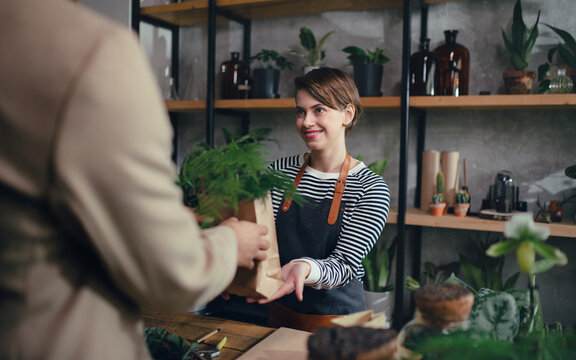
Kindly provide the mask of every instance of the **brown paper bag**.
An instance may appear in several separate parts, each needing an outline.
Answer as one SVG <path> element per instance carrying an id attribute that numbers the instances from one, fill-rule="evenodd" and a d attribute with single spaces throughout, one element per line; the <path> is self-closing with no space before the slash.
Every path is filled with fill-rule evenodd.
<path id="1" fill-rule="evenodd" d="M 270 193 L 266 198 L 247 202 L 240 202 L 237 217 L 241 220 L 251 221 L 267 227 L 269 232 L 263 237 L 270 242 L 270 247 L 266 252 L 267 257 L 265 261 L 256 262 L 254 268 L 250 270 L 243 268 L 238 268 L 234 279 L 226 291 L 231 294 L 248 297 L 257 298 L 267 298 L 274 294 L 283 283 L 276 233 L 274 217 Z"/>
<path id="2" fill-rule="evenodd" d="M 331 320 L 332 324 L 337 326 L 346 327 L 358 327 L 356 326 L 375 328 L 381 328 L 383 329 L 387 328 L 386 321 L 386 317 L 385 313 L 375 313 L 370 309 L 368 310 L 362 311 L 346 315 L 342 317 L 336 318 Z"/>

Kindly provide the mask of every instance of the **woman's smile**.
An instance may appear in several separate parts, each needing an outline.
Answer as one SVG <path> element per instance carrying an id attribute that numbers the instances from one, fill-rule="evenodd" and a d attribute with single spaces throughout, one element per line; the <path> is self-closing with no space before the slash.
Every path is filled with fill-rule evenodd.
<path id="1" fill-rule="evenodd" d="M 303 130 L 303 132 L 304 136 L 308 139 L 312 139 L 316 138 L 319 134 L 323 132 L 323 130 Z"/>

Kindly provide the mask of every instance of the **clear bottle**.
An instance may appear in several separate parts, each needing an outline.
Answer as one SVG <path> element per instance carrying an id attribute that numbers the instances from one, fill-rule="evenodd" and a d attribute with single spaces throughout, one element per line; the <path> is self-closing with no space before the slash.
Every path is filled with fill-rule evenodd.
<path id="1" fill-rule="evenodd" d="M 438 57 L 438 95 L 450 95 L 455 96 L 464 95 L 468 95 L 469 85 L 469 71 L 470 55 L 468 49 L 462 45 L 457 43 L 456 39 L 458 32 L 457 30 L 444 30 L 445 38 L 445 43 L 434 50 Z"/>
<path id="2" fill-rule="evenodd" d="M 552 66 L 550 69 L 551 76 L 548 94 L 567 94 L 573 92 L 573 83 L 571 78 L 566 75 L 566 69 L 558 66 Z"/>
<path id="3" fill-rule="evenodd" d="M 416 310 L 413 319 L 402 328 L 398 335 L 398 348 L 397 359 L 407 359 L 420 358 L 419 354 L 414 351 L 418 344 L 427 338 L 446 335 L 456 330 L 466 330 L 469 326 L 469 317 L 474 301 L 474 297 L 472 293 L 460 285 L 454 284 L 436 284 L 432 285 L 427 285 L 414 291 L 414 299 L 416 306 Z"/>
<path id="4" fill-rule="evenodd" d="M 410 96 L 417 96 L 428 95 L 430 96 L 437 95 L 436 85 L 437 83 L 437 73 L 438 59 L 437 54 L 429 50 L 430 39 L 426 39 L 420 46 L 420 50 L 412 55 L 410 61 Z"/>
<path id="5" fill-rule="evenodd" d="M 240 52 L 231 52 L 231 59 L 223 63 L 222 63 L 220 72 L 221 80 L 221 99 L 235 99 L 246 98 L 249 91 L 249 86 L 247 89 L 249 69 L 240 59 Z"/>

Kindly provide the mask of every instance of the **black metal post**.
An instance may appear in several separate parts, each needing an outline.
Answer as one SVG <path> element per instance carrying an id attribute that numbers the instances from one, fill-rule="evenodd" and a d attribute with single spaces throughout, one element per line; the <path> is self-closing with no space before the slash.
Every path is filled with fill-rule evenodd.
<path id="1" fill-rule="evenodd" d="M 213 147 L 214 145 L 214 110 L 215 88 L 215 68 L 216 32 L 216 0 L 209 0 L 208 23 L 208 50 L 206 93 L 206 143 Z"/>
<path id="2" fill-rule="evenodd" d="M 398 220 L 397 222 L 398 234 L 396 265 L 396 279 L 394 327 L 398 330 L 404 325 L 404 289 L 402 285 L 405 277 L 405 258 L 406 236 L 407 184 L 408 151 L 409 133 L 409 118 L 410 114 L 409 103 L 409 89 L 410 91 L 409 79 L 410 71 L 409 64 L 411 52 L 411 0 L 403 0 L 403 30 L 402 73 L 401 108 L 400 160 L 398 202 Z"/>
<path id="3" fill-rule="evenodd" d="M 131 26 L 134 31 L 138 34 L 139 34 L 140 13 L 140 0 L 132 0 L 131 5 Z"/>

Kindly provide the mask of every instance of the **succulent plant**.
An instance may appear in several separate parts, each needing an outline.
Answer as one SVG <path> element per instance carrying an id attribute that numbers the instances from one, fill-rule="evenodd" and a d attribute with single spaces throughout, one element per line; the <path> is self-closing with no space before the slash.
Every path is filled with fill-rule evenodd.
<path id="1" fill-rule="evenodd" d="M 502 34 L 505 45 L 510 54 L 511 65 L 517 70 L 521 71 L 527 68 L 533 47 L 539 34 L 538 27 L 537 28 L 540 16 L 540 12 L 539 10 L 535 24 L 530 28 L 526 26 L 523 20 L 521 1 L 517 0 L 514 8 L 511 34 L 509 37 L 502 28 Z"/>

